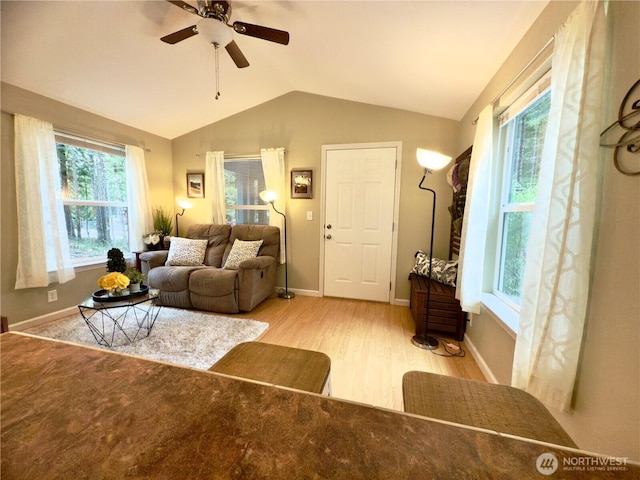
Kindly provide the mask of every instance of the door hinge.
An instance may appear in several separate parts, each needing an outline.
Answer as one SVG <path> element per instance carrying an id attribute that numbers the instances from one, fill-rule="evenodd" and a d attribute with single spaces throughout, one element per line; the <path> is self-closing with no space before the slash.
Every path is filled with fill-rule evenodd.
<path id="1" fill-rule="evenodd" d="M 391 292 L 392 288 L 392 282 L 390 282 L 389 289 Z"/>

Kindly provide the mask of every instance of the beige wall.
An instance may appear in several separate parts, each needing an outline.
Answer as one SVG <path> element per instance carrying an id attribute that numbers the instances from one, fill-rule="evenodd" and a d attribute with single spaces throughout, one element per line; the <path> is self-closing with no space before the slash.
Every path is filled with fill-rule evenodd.
<path id="1" fill-rule="evenodd" d="M 640 249 L 638 242 L 640 235 L 640 182 L 638 177 L 625 177 L 613 169 L 611 151 L 603 149 L 604 179 L 599 228 L 594 257 L 594 274 L 580 366 L 572 411 L 568 413 L 553 413 L 582 449 L 640 460 Z M 620 102 L 631 85 L 640 78 L 640 43 L 637 28 L 640 23 L 640 1 L 610 3 L 613 48 L 611 58 L 611 77 L 607 89 L 608 111 L 605 118 L 607 124 L 615 119 Z M 549 39 L 575 7 L 576 2 L 553 2 L 545 10 L 461 122 L 458 141 L 459 150 L 473 141 L 474 128 L 471 123 L 478 114 Z M 515 341 L 488 312 L 482 311 L 467 331 L 467 337 L 480 354 L 479 360 L 492 372 L 500 383 L 509 384 Z"/>
<path id="2" fill-rule="evenodd" d="M 308 168 L 314 170 L 314 199 L 288 199 L 289 269 L 289 288 L 314 292 L 319 290 L 319 257 L 321 246 L 321 148 L 323 144 L 336 144 L 399 141 L 403 142 L 396 287 L 395 298 L 407 300 L 409 296 L 408 274 L 413 265 L 413 256 L 418 249 L 428 249 L 430 221 L 430 197 L 417 188 L 422 172 L 416 161 L 415 150 L 418 146 L 435 150 L 453 156 L 461 153 L 455 147 L 455 138 L 459 122 L 394 109 L 347 101 L 299 92 L 292 92 L 258 106 L 173 140 L 174 172 L 174 187 L 177 195 L 185 195 L 185 173 L 192 171 L 204 171 L 204 153 L 209 150 L 222 150 L 230 154 L 258 154 L 261 147 L 284 147 L 288 150 L 285 157 L 287 173 L 291 168 Z M 447 208 L 451 201 L 451 191 L 446 182 L 446 170 L 429 177 L 429 185 L 434 186 L 439 196 L 434 252 L 436 256 L 447 258 L 450 220 Z M 180 223 L 181 227 L 196 223 L 206 223 L 204 199 L 197 201 L 195 208 L 187 211 Z M 313 211 L 313 221 L 306 221 L 306 211 Z M 279 284 L 284 285 L 284 273 L 281 267 Z"/>
<path id="3" fill-rule="evenodd" d="M 1 193 L 0 223 L 1 227 L 0 256 L 0 303 L 2 315 L 8 317 L 11 324 L 77 305 L 81 299 L 97 289 L 97 278 L 104 273 L 104 265 L 78 271 L 75 280 L 62 284 L 54 284 L 46 288 L 14 289 L 17 264 L 17 215 L 16 211 L 13 127 L 13 112 L 51 122 L 55 127 L 81 133 L 108 141 L 139 146 L 151 150 L 145 153 L 152 204 L 163 204 L 173 209 L 171 141 L 32 93 L 2 82 L 1 89 L 1 167 L 0 171 Z M 47 290 L 57 289 L 58 302 L 47 303 Z"/>

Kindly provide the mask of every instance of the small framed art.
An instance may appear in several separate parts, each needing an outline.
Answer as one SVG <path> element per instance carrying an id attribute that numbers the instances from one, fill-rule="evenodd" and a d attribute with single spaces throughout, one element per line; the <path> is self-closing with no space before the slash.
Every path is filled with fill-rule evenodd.
<path id="1" fill-rule="evenodd" d="M 187 173 L 186 177 L 187 179 L 187 196 L 190 198 L 205 198 L 204 173 Z"/>
<path id="2" fill-rule="evenodd" d="M 291 198 L 304 198 L 309 199 L 313 198 L 312 170 L 306 169 L 291 169 Z"/>

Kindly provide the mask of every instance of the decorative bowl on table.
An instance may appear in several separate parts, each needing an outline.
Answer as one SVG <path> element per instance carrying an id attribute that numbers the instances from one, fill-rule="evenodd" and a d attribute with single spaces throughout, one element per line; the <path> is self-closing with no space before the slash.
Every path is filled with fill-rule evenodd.
<path id="1" fill-rule="evenodd" d="M 93 300 L 99 302 L 111 302 L 126 301 L 128 298 L 140 296 L 148 293 L 149 289 L 148 285 L 140 285 L 140 291 L 131 293 L 128 289 L 122 291 L 121 294 L 117 295 L 104 289 L 99 290 L 94 292 L 92 296 Z"/>

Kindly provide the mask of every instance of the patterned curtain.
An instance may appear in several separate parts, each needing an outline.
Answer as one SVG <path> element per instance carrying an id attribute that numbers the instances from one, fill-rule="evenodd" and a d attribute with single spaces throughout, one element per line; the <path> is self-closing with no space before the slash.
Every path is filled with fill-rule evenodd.
<path id="1" fill-rule="evenodd" d="M 539 187 L 529 241 L 518 332 L 513 365 L 512 384 L 531 393 L 548 406 L 560 410 L 567 410 L 570 406 L 580 354 L 589 291 L 591 255 L 594 231 L 599 165 L 599 138 L 607 36 L 603 2 L 585 1 L 579 5 L 556 35 L 552 65 L 551 104 L 540 169 Z"/>

